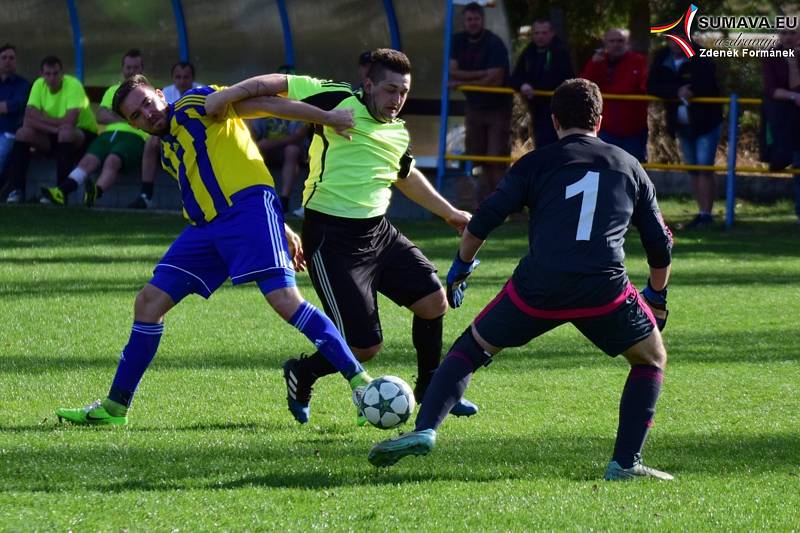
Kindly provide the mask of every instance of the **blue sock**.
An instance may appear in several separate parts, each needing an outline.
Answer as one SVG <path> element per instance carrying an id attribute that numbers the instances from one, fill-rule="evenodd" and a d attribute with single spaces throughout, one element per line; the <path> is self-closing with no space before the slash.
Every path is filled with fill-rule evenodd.
<path id="1" fill-rule="evenodd" d="M 645 365 L 632 366 L 621 397 L 619 415 L 619 423 L 613 458 L 622 468 L 630 468 L 633 464 L 636 456 L 640 455 L 649 429 L 653 424 L 656 403 L 659 396 L 663 377 L 663 371 L 655 366 Z"/>
<path id="2" fill-rule="evenodd" d="M 144 373 L 157 351 L 164 327 L 163 323 L 154 324 L 134 321 L 129 340 L 123 351 L 108 397 L 112 400 L 126 406 L 130 406 L 133 396 Z"/>
<path id="3" fill-rule="evenodd" d="M 316 346 L 318 351 L 348 380 L 365 370 L 357 360 L 331 321 L 315 307 L 307 302 L 303 302 L 288 322 L 300 331 Z"/>

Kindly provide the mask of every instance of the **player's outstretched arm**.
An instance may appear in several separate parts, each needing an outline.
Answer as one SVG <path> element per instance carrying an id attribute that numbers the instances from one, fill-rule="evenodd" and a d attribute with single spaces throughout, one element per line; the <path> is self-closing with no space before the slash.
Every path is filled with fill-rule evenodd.
<path id="1" fill-rule="evenodd" d="M 454 207 L 436 191 L 424 175 L 417 168 L 412 168 L 406 178 L 398 180 L 395 184 L 408 198 L 432 213 L 440 217 L 451 226 L 457 230 L 459 234 L 462 234 L 471 218 L 471 214 L 465 211 L 459 210 Z"/>
<path id="2" fill-rule="evenodd" d="M 293 263 L 295 271 L 300 272 L 304 271 L 306 266 L 306 262 L 303 251 L 301 238 L 286 224 L 284 224 L 284 228 L 289 250 Z"/>
<path id="3" fill-rule="evenodd" d="M 348 108 L 334 109 L 327 111 L 304 102 L 292 100 L 287 98 L 271 96 L 260 96 L 237 102 L 232 104 L 237 115 L 241 118 L 256 118 L 268 116 L 273 116 L 284 119 L 324 125 L 334 129 L 336 133 L 350 140 L 350 135 L 346 131 L 354 126 L 353 110 Z"/>
<path id="4" fill-rule="evenodd" d="M 477 252 L 485 241 L 474 235 L 466 228 L 463 233 L 459 248 L 447 275 L 446 284 L 446 293 L 448 304 L 453 308 L 459 307 L 463 302 L 468 285 L 466 280 L 480 263 L 476 258 Z"/>
<path id="5" fill-rule="evenodd" d="M 285 95 L 288 91 L 288 81 L 285 74 L 266 74 L 241 81 L 231 86 L 217 91 L 207 96 L 205 106 L 207 115 L 218 117 L 224 116 L 228 106 L 237 102 L 262 96 L 270 96 Z"/>

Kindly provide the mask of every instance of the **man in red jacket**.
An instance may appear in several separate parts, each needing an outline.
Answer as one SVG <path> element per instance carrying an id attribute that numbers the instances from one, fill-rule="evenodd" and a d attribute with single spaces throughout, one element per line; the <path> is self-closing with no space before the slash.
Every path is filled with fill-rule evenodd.
<path id="1" fill-rule="evenodd" d="M 645 55 L 628 50 L 628 30 L 613 28 L 606 32 L 603 39 L 604 48 L 597 50 L 581 71 L 580 76 L 596 83 L 603 94 L 646 94 L 647 80 L 647 67 Z M 604 98 L 603 119 L 599 137 L 604 141 L 620 147 L 642 162 L 646 161 L 646 150 L 648 134 L 647 117 L 647 101 L 616 100 Z"/>

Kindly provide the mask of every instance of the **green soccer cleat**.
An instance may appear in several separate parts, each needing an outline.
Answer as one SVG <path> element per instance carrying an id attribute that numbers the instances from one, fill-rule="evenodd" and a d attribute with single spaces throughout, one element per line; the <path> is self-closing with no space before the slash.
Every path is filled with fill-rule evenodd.
<path id="1" fill-rule="evenodd" d="M 66 197 L 61 189 L 57 187 L 41 187 L 40 191 L 41 195 L 40 203 L 47 204 L 53 204 L 57 205 L 62 206 L 66 205 Z"/>
<path id="2" fill-rule="evenodd" d="M 103 401 L 98 400 L 88 406 L 81 408 L 60 408 L 56 409 L 55 413 L 60 422 L 64 420 L 79 425 L 126 425 L 128 420 L 126 414 L 119 416 L 114 416 L 106 409 L 106 405 L 112 406 L 106 402 L 112 402 L 108 399 Z M 121 407 L 118 403 L 114 405 Z"/>
<path id="3" fill-rule="evenodd" d="M 84 198 L 84 205 L 89 208 L 93 207 L 96 201 L 100 195 L 100 190 L 95 183 L 90 180 L 86 180 L 84 187 L 85 187 Z"/>
<path id="4" fill-rule="evenodd" d="M 641 458 L 637 455 L 631 468 L 623 468 L 615 461 L 611 461 L 608 465 L 605 474 L 604 479 L 608 481 L 626 481 L 645 478 L 653 478 L 666 481 L 674 480 L 673 476 L 665 472 L 646 466 L 641 462 Z"/>
<path id="5" fill-rule="evenodd" d="M 392 465 L 404 457 L 410 455 L 427 455 L 434 448 L 436 439 L 436 432 L 432 429 L 426 429 L 402 434 L 397 437 L 385 440 L 375 445 L 369 453 L 368 458 L 369 462 L 377 467 L 387 467 Z"/>

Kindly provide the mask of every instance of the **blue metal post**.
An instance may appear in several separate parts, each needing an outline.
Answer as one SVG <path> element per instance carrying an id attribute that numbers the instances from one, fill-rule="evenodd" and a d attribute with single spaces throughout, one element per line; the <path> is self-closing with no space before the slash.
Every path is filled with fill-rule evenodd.
<path id="1" fill-rule="evenodd" d="M 75 76 L 83 83 L 84 81 L 84 64 L 83 43 L 78 12 L 75 0 L 67 0 L 67 4 L 73 35 L 73 42 L 75 57 Z"/>
<path id="2" fill-rule="evenodd" d="M 190 58 L 187 32 L 184 13 L 182 7 L 181 0 L 172 0 L 172 6 L 175 19 L 177 36 L 178 40 L 180 61 L 185 62 L 189 62 Z"/>
<path id="3" fill-rule="evenodd" d="M 277 0 L 277 5 L 279 12 L 282 27 L 284 44 L 284 63 L 293 67 L 296 67 L 292 32 L 287 10 L 285 0 Z"/>
<path id="4" fill-rule="evenodd" d="M 453 18 L 453 0 L 446 0 L 446 5 L 442 75 L 440 121 L 440 127 L 437 166 L 436 187 L 437 191 L 442 191 L 443 179 L 446 169 L 446 161 L 445 161 L 449 106 L 449 72 L 450 52 Z"/>
<path id="5" fill-rule="evenodd" d="M 396 50 L 402 50 L 402 46 L 399 29 L 399 26 L 392 0 L 384 0 L 384 7 L 387 19 L 390 35 L 392 48 Z"/>
<path id="6" fill-rule="evenodd" d="M 730 97 L 729 111 L 728 144 L 728 151 L 726 193 L 726 220 L 725 225 L 726 229 L 730 229 L 734 225 L 735 211 L 735 194 L 736 168 L 738 137 L 738 94 L 732 93 Z"/>

